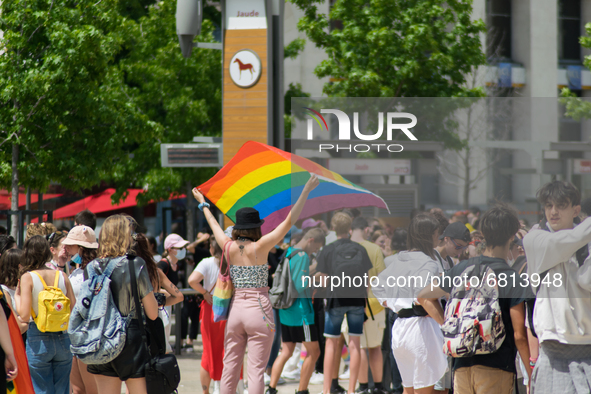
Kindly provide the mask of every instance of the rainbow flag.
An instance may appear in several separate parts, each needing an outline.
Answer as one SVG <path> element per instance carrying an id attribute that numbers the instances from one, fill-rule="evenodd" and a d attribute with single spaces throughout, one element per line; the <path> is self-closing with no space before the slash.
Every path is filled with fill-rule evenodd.
<path id="1" fill-rule="evenodd" d="M 338 209 L 371 206 L 389 209 L 382 198 L 371 192 L 352 183 L 341 176 L 307 159 L 258 142 L 249 141 L 244 144 L 233 158 L 213 177 L 199 187 L 202 193 L 234 222 L 236 210 L 245 207 L 252 207 L 258 210 L 261 218 L 266 219 L 262 229 L 263 233 L 268 233 L 284 220 L 301 193 L 312 172 L 318 176 L 320 183 L 310 194 L 300 218 L 305 218 Z"/>

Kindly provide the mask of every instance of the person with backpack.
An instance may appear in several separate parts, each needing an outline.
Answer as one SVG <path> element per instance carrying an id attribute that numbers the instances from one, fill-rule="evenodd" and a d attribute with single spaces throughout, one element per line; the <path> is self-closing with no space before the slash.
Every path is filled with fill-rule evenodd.
<path id="1" fill-rule="evenodd" d="M 70 342 L 67 332 L 71 308 L 76 301 L 71 284 L 64 272 L 48 268 L 46 264 L 52 257 L 49 245 L 44 236 L 36 235 L 28 239 L 24 245 L 21 263 L 21 278 L 15 294 L 19 315 L 23 321 L 28 321 L 33 317 L 27 332 L 26 351 L 29 362 L 31 377 L 36 394 L 70 394 L 70 384 L 69 380 L 72 361 L 72 356 L 70 352 Z"/>
<path id="2" fill-rule="evenodd" d="M 443 272 L 441 265 L 436 259 L 434 246 L 439 243 L 439 222 L 430 214 L 420 213 L 413 218 L 409 226 L 407 241 L 408 249 L 390 257 L 391 262 L 378 277 L 378 283 L 372 283 L 373 293 L 384 306 L 398 314 L 392 328 L 392 351 L 401 376 L 405 393 L 435 393 L 435 385 L 444 375 L 448 367 L 447 357 L 442 353 L 443 338 L 437 318 L 437 314 L 432 310 L 438 310 L 439 315 L 443 314 L 439 300 L 424 302 L 418 298 L 418 293 L 431 278 Z"/>
<path id="3" fill-rule="evenodd" d="M 60 242 L 70 260 L 75 256 L 78 258 L 72 259 L 79 262 L 80 267 L 72 271 L 69 277 L 75 297 L 78 297 L 81 285 L 84 280 L 84 270 L 89 263 L 96 258 L 98 245 L 94 230 L 90 227 L 83 225 L 78 225 L 71 230 Z M 93 394 L 98 393 L 94 377 L 87 370 L 87 366 L 77 357 L 73 354 L 72 367 L 70 378 L 70 383 L 72 387 L 73 394 Z M 51 246 L 58 234 L 53 233 L 49 237 L 49 242 Z"/>
<path id="4" fill-rule="evenodd" d="M 591 219 L 587 218 L 575 227 L 581 208 L 581 198 L 579 190 L 570 182 L 562 181 L 553 181 L 542 186 L 537 193 L 538 201 L 544 209 L 545 218 L 536 229 L 532 229 L 522 240 L 527 258 L 527 271 L 530 282 L 536 291 L 535 307 L 533 307 L 533 329 L 537 335 L 540 345 L 538 359 L 531 362 L 535 365 L 532 376 L 531 393 L 535 394 L 555 392 L 573 393 L 588 392 L 591 385 L 591 373 L 589 369 L 591 362 L 591 260 L 589 256 L 588 244 L 591 240 Z"/>
<path id="5" fill-rule="evenodd" d="M 154 321 L 158 316 L 158 306 L 144 260 L 128 253 L 132 242 L 133 223 L 124 215 L 114 215 L 107 218 L 103 224 L 100 232 L 99 241 L 98 258 L 86 266 L 84 274 L 86 279 L 85 284 L 93 284 L 92 279 L 97 275 L 109 273 L 110 283 L 106 291 L 110 292 L 113 302 L 109 304 L 108 308 L 116 308 L 115 312 L 125 319 L 126 323 L 121 328 L 125 333 L 125 340 L 118 355 L 110 361 L 102 364 L 90 364 L 87 368 L 90 373 L 94 375 L 99 394 L 119 394 L 121 390 L 121 382 L 124 381 L 130 394 L 147 394 L 145 375 L 146 362 L 150 359 L 147 345 L 143 339 L 141 324 L 143 324 L 142 311 L 137 310 L 132 289 L 129 258 L 134 260 L 134 270 L 139 296 L 146 318 Z M 75 308 L 88 308 L 84 298 Z M 99 352 L 108 352 L 113 349 L 105 349 L 102 341 Z M 86 291 L 83 284 L 80 295 Z M 99 285 L 98 289 L 102 292 L 104 287 Z M 117 316 L 111 312 L 110 317 Z"/>
<path id="6" fill-rule="evenodd" d="M 284 304 L 280 305 L 279 314 L 281 324 L 282 342 L 282 350 L 273 364 L 270 383 L 266 394 L 277 394 L 277 384 L 284 367 L 293 353 L 297 343 L 303 343 L 306 349 L 306 355 L 301 369 L 299 384 L 296 394 L 309 394 L 308 385 L 320 353 L 318 341 L 318 335 L 314 320 L 314 312 L 309 287 L 304 285 L 303 279 L 310 276 L 310 255 L 316 253 L 324 246 L 325 234 L 321 228 L 311 228 L 295 246 L 287 249 L 285 257 L 281 263 L 282 272 L 290 274 L 287 278 L 290 284 L 282 283 L 281 289 L 284 294 L 289 292 L 288 286 L 292 285 L 297 294 L 289 294 L 289 298 L 283 297 Z M 282 279 L 276 275 L 273 288 Z M 291 305 L 287 306 L 284 301 Z"/>
<path id="7" fill-rule="evenodd" d="M 325 324 L 324 335 L 326 339 L 325 348 L 323 393 L 327 394 L 339 390 L 338 376 L 334 376 L 334 365 L 340 357 L 341 350 L 338 346 L 338 342 L 341 335 L 341 325 L 346 315 L 349 335 L 350 372 L 348 393 L 354 393 L 359 372 L 360 358 L 360 338 L 363 333 L 363 326 L 366 316 L 364 312 L 368 293 L 368 289 L 363 282 L 359 287 L 345 282 L 342 286 L 335 287 L 334 291 L 327 291 L 327 302 L 325 310 Z M 373 267 L 370 259 L 365 248 L 349 239 L 352 222 L 351 216 L 343 212 L 336 212 L 331 219 L 331 226 L 337 235 L 337 240 L 323 248 L 317 258 L 316 275 L 327 283 L 326 287 L 330 288 L 334 278 L 350 277 L 352 282 L 357 277 L 364 278 Z"/>
<path id="8" fill-rule="evenodd" d="M 214 382 L 214 389 L 213 394 L 220 394 L 220 383 L 223 369 L 224 343 L 226 321 L 214 322 L 213 317 L 212 301 L 212 296 L 220 270 L 220 262 L 222 254 L 222 250 L 214 238 L 210 238 L 210 252 L 211 256 L 200 261 L 195 268 L 188 281 L 191 288 L 202 294 L 204 299 L 201 304 L 200 309 L 200 323 L 203 349 L 201 359 L 200 380 L 203 394 L 209 394 L 209 389 L 212 379 Z"/>
<path id="9" fill-rule="evenodd" d="M 463 261 L 442 275 L 439 282 L 435 280 L 422 290 L 419 296 L 434 301 L 447 294 L 451 294 L 446 308 L 445 317 L 437 311 L 436 318 L 441 325 L 444 335 L 446 353 L 453 356 L 454 392 L 459 393 L 513 394 L 516 371 L 515 362 L 517 351 L 525 364 L 529 363 L 529 352 L 525 319 L 524 302 L 533 295 L 514 270 L 506 261 L 511 243 L 520 226 L 518 217 L 514 209 L 506 204 L 499 203 L 488 210 L 480 219 L 480 225 L 487 247 L 482 255 Z"/>
<path id="10" fill-rule="evenodd" d="M 298 220 L 309 194 L 319 183 L 318 176 L 311 174 L 298 199 L 285 218 L 274 230 L 263 236 L 261 230 L 263 223 L 257 210 L 251 207 L 244 207 L 236 210 L 236 223 L 233 227 L 231 238 L 226 235 L 209 209 L 209 205 L 202 194 L 197 188 L 193 188 L 193 194 L 205 216 L 218 244 L 222 247 L 226 261 L 222 261 L 221 273 L 229 271 L 231 282 L 234 288 L 233 295 L 229 305 L 229 311 L 226 326 L 224 368 L 222 375 L 221 394 L 235 394 L 247 344 L 248 346 L 248 394 L 264 394 L 264 372 L 270 355 L 273 339 L 274 322 L 271 303 L 268 294 L 268 266 L 267 257 L 270 250 L 283 240 L 293 223 Z"/>

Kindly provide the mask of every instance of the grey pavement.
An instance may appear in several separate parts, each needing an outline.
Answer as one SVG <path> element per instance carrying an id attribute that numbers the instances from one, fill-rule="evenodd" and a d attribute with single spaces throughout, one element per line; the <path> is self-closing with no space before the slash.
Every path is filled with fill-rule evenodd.
<path id="1" fill-rule="evenodd" d="M 194 342 L 193 352 L 188 352 L 183 349 L 182 354 L 177 357 L 181 373 L 181 382 L 177 392 L 180 394 L 197 394 L 202 393 L 200 378 L 200 368 L 202 347 L 199 339 Z M 279 394 L 294 394 L 297 390 L 299 381 L 289 381 L 284 384 L 278 386 Z M 319 394 L 322 390 L 322 385 L 310 385 L 309 390 L 311 394 Z M 245 368 L 244 373 L 245 383 L 247 386 L 247 375 L 246 370 L 247 366 L 245 361 Z M 213 382 L 210 388 L 210 394 L 213 390 Z"/>

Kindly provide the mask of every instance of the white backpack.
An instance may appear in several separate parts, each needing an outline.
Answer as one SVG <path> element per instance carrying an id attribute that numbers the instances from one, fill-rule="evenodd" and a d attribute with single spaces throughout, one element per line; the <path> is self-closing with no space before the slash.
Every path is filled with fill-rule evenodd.
<path id="1" fill-rule="evenodd" d="M 481 257 L 475 257 L 478 261 L 473 265 L 469 267 L 461 274 L 462 284 L 452 290 L 445 312 L 445 321 L 441 328 L 443 332 L 444 340 L 443 352 L 450 356 L 458 358 L 493 353 L 499 349 L 505 338 L 505 328 L 502 320 L 501 309 L 499 303 L 499 291 L 495 272 L 487 265 L 481 263 Z"/>

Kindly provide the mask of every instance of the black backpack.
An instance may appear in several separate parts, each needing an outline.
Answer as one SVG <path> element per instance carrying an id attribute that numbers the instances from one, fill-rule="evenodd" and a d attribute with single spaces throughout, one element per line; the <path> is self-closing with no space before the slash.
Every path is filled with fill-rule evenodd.
<path id="1" fill-rule="evenodd" d="M 367 275 L 367 271 L 364 267 L 363 261 L 367 253 L 364 247 L 353 241 L 348 240 L 335 247 L 330 264 L 331 270 L 330 275 L 340 278 L 347 277 L 351 277 L 351 285 L 347 280 L 342 282 L 340 286 L 335 288 L 333 295 L 339 298 L 351 298 L 357 295 L 356 293 L 361 293 L 360 288 L 366 289 L 364 279 L 361 286 L 355 286 L 354 282 L 354 278 L 358 277 L 363 278 Z"/>

